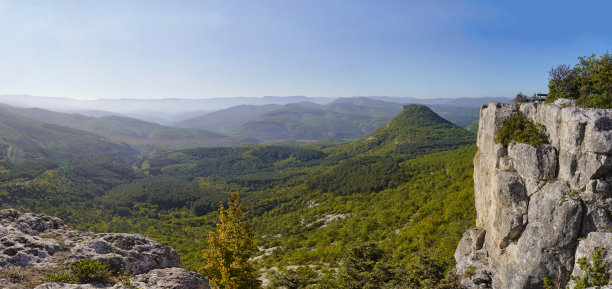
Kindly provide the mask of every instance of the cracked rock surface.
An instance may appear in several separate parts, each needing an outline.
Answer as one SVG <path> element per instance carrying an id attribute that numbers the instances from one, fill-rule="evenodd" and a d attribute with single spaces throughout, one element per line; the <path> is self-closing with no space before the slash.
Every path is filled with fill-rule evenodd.
<path id="1" fill-rule="evenodd" d="M 176 289 L 180 288 L 195 289 L 209 288 L 207 278 L 195 273 L 179 268 L 180 263 L 178 254 L 172 248 L 162 245 L 147 237 L 137 234 L 118 234 L 94 233 L 71 230 L 61 219 L 44 215 L 24 213 L 11 209 L 0 210 L 0 268 L 57 268 L 71 264 L 81 259 L 94 259 L 109 264 L 111 270 L 131 275 L 131 283 L 139 288 L 162 289 Z M 35 288 L 39 289 L 82 288 L 123 288 L 121 284 L 80 284 L 46 283 Z M 15 287 L 8 279 L 0 279 L 0 288 Z"/>
<path id="2" fill-rule="evenodd" d="M 612 110 L 576 108 L 571 100 L 559 100 L 554 103 L 490 103 L 481 107 L 477 142 L 478 150 L 474 159 L 475 202 L 477 213 L 476 228 L 465 233 L 455 253 L 457 264 L 455 270 L 462 278 L 461 283 L 464 288 L 543 288 L 543 277 L 560 280 L 563 288 L 568 284 L 571 275 L 581 275 L 575 261 L 579 258 L 591 255 L 596 248 L 602 248 L 603 257 L 612 256 L 612 158 Z M 520 112 L 535 122 L 541 123 L 550 143 L 536 147 L 526 144 L 511 142 L 507 148 L 493 141 L 504 120 Z"/>

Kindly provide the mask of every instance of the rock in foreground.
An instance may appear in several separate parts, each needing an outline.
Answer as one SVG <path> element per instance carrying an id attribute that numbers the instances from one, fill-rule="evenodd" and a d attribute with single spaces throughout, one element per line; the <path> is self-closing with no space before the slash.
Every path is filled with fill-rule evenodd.
<path id="1" fill-rule="evenodd" d="M 475 201 L 477 213 L 476 228 L 465 233 L 455 253 L 457 262 L 456 271 L 462 278 L 461 283 L 464 288 L 543 288 L 543 278 L 555 280 L 564 288 L 572 275 L 582 275 L 575 261 L 581 257 L 590 257 L 596 248 L 602 248 L 602 255 L 606 261 L 612 258 L 612 168 L 612 110 L 576 108 L 569 100 L 558 100 L 554 104 L 540 103 L 489 103 L 481 108 L 477 143 L 478 149 L 474 161 Z M 520 112 L 542 126 L 550 144 L 536 146 L 512 142 L 506 147 L 493 141 L 504 120 Z"/>
<path id="2" fill-rule="evenodd" d="M 166 289 L 182 288 L 193 289 L 209 288 L 207 278 L 195 273 L 180 268 L 179 255 L 172 249 L 144 236 L 136 234 L 113 234 L 84 232 L 72 230 L 60 219 L 48 216 L 20 212 L 15 209 L 0 210 L 0 266 L 4 272 L 0 278 L 0 288 L 32 288 L 32 284 L 41 283 L 30 280 L 24 281 L 37 273 L 44 279 L 44 274 L 53 273 L 54 268 L 58 270 L 81 259 L 94 259 L 109 265 L 111 270 L 128 274 L 130 282 L 135 288 Z M 35 287 L 39 289 L 78 288 L 123 288 L 122 284 L 80 284 L 46 283 Z"/>

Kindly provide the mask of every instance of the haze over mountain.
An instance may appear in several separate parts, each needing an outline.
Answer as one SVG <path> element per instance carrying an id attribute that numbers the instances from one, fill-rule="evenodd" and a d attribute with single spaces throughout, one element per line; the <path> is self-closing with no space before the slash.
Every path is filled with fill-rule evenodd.
<path id="1" fill-rule="evenodd" d="M 77 113 L 90 116 L 122 115 L 167 125 L 196 117 L 212 112 L 242 105 L 249 105 L 254 106 L 275 104 L 284 105 L 293 103 L 308 102 L 323 105 L 328 104 L 338 98 L 329 98 L 298 96 L 276 97 L 278 96 L 193 99 L 172 98 L 160 99 L 115 99 L 81 100 L 66 98 L 19 95 L 0 95 L 0 103 L 26 108 L 32 108 L 36 107 L 60 112 Z M 450 98 L 430 99 L 424 99 L 401 97 L 372 96 L 366 98 L 401 104 L 411 103 L 432 105 L 447 105 L 455 107 L 468 107 L 477 108 L 483 103 L 493 101 L 510 100 L 501 98 L 468 98 L 454 99 Z M 359 100 L 364 97 L 354 97 Z"/>
<path id="2" fill-rule="evenodd" d="M 0 103 L 21 107 L 36 107 L 65 112 L 81 112 L 90 110 L 105 111 L 141 118 L 145 117 L 163 123 L 181 120 L 187 117 L 230 107 L 243 104 L 255 105 L 276 104 L 285 104 L 304 101 L 308 101 L 316 103 L 327 103 L 333 100 L 332 98 L 318 98 L 299 96 L 277 97 L 273 96 L 253 97 L 220 98 L 198 99 L 167 98 L 163 99 L 130 99 L 126 98 L 120 99 L 79 100 L 67 98 L 47 97 L 23 95 L 0 95 Z"/>

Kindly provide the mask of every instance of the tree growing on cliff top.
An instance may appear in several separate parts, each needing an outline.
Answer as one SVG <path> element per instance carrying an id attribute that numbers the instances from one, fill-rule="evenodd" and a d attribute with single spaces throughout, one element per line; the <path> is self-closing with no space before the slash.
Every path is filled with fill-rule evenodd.
<path id="1" fill-rule="evenodd" d="M 261 284 L 257 277 L 256 271 L 252 264 L 249 260 L 258 249 L 254 241 L 255 235 L 249 223 L 241 220 L 245 209 L 241 202 L 239 195 L 234 192 L 227 204 L 227 210 L 221 204 L 219 207 L 219 222 L 216 224 L 217 228 L 217 233 L 213 232 L 209 232 L 208 238 L 209 248 L 203 251 L 203 255 L 207 262 L 205 266 L 199 270 L 201 274 L 208 276 L 213 286 L 220 289 L 237 289 L 260 288 Z"/>
<path id="2" fill-rule="evenodd" d="M 551 102 L 559 98 L 563 98 L 576 99 L 576 105 L 583 107 L 608 108 L 612 108 L 612 55 L 607 53 L 598 58 L 594 55 L 586 57 L 579 57 L 579 63 L 572 68 L 567 65 L 561 65 L 551 69 L 549 72 L 549 94 L 546 101 Z"/>

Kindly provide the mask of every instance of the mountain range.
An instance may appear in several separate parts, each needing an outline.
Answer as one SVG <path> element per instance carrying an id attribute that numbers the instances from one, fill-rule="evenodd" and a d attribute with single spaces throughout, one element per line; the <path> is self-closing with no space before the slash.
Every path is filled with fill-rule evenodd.
<path id="1" fill-rule="evenodd" d="M 220 134 L 204 130 L 180 128 L 165 126 L 155 123 L 127 117 L 115 115 L 111 115 L 98 117 L 93 117 L 76 114 L 63 113 L 37 108 L 20 108 L 3 105 L 1 107 L 6 111 L 10 111 L 13 115 L 18 116 L 31 122 L 37 122 L 62 126 L 106 137 L 116 142 L 122 142 L 134 145 L 145 145 L 159 147 L 171 147 L 175 148 L 220 145 L 225 145 L 235 143 L 235 139 L 232 139 Z"/>
<path id="2" fill-rule="evenodd" d="M 436 113 L 457 126 L 464 127 L 477 120 L 481 103 L 495 98 L 463 99 L 425 99 L 378 97 L 358 97 L 333 99 L 300 97 L 280 97 L 213 99 L 158 99 L 154 100 L 130 99 L 85 101 L 41 97 L 0 95 L 0 102 L 10 103 L 1 107 L 16 115 L 35 121 L 68 127 L 106 137 L 117 143 L 129 143 L 147 151 L 157 148 L 170 148 L 174 149 L 204 146 L 225 146 L 246 143 L 274 143 L 297 144 L 323 140 L 344 142 L 362 138 L 393 119 L 402 110 L 405 103 L 423 102 Z M 208 109 L 228 106 L 233 103 L 237 105 L 210 112 L 202 113 Z M 148 121 L 153 119 L 162 120 L 158 122 Z M 269 103 L 255 105 L 250 103 Z"/>

